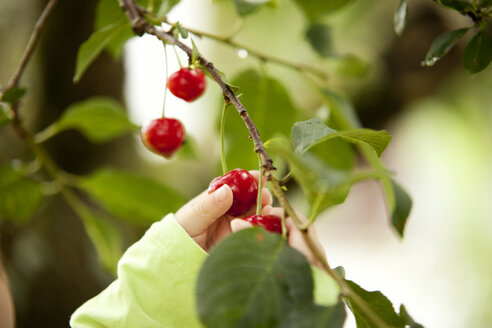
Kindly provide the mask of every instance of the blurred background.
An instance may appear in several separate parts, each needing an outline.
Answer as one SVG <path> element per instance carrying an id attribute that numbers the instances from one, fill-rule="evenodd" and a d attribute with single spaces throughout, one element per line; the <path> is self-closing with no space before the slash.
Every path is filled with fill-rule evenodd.
<path id="1" fill-rule="evenodd" d="M 421 62 L 434 38 L 444 32 L 470 25 L 466 18 L 426 0 L 410 2 L 407 28 L 399 38 L 393 30 L 393 12 L 397 1 L 356 1 L 325 20 L 332 26 L 332 44 L 337 54 L 356 55 L 364 64 L 355 72 L 345 72 L 336 60 L 319 58 L 302 36 L 307 24 L 292 1 L 282 1 L 279 8 L 264 8 L 241 21 L 228 1 L 183 0 L 169 15 L 171 21 L 180 21 L 183 25 L 223 36 L 239 29 L 235 40 L 252 48 L 287 60 L 321 67 L 330 74 L 329 85 L 349 95 L 364 127 L 388 130 L 394 138 L 382 157 L 387 166 L 412 197 L 413 205 L 403 241 L 390 227 L 381 190 L 375 181 L 359 183 L 353 187 L 346 202 L 325 211 L 316 223 L 331 266 L 344 266 L 348 277 L 368 290 L 381 290 L 396 306 L 403 302 L 414 319 L 427 327 L 490 327 L 492 298 L 492 207 L 489 199 L 492 195 L 492 68 L 471 76 L 462 66 L 462 42 L 433 67 L 421 67 Z M 150 37 L 133 38 L 126 44 L 121 61 L 114 61 L 107 53 L 98 58 L 78 84 L 72 84 L 77 49 L 92 31 L 96 0 L 60 1 L 47 23 L 38 48 L 21 82 L 29 90 L 20 113 L 32 131 L 39 131 L 58 118 L 68 105 L 94 95 L 108 95 L 125 103 L 131 120 L 137 124 L 161 115 L 165 78 L 163 44 Z M 71 312 L 106 286 L 113 278 L 102 270 L 80 221 L 59 196 L 55 195 L 45 199 L 33 218 L 23 224 L 0 221 L 1 251 L 15 302 L 18 327 L 66 327 Z M 218 87 L 209 82 L 206 94 L 196 102 L 186 103 L 167 94 L 166 115 L 181 119 L 195 142 L 198 158 L 165 160 L 148 152 L 141 144 L 138 135 L 126 136 L 104 145 L 93 145 L 75 131 L 66 131 L 45 144 L 61 167 L 74 174 L 86 174 L 103 165 L 143 172 L 191 197 L 205 188 L 218 171 L 219 155 L 216 121 L 221 109 L 221 95 Z M 263 69 L 284 84 L 294 105 L 307 113 L 323 111 L 320 99 L 310 90 L 308 81 L 294 71 L 273 63 L 263 64 L 243 50 L 209 40 L 194 38 L 200 51 L 230 78 L 247 68 Z M 0 2 L 0 84 L 5 85 L 15 70 L 35 22 L 46 1 L 19 0 Z M 16 159 L 29 162 L 33 156 L 8 126 L 0 131 L 0 167 Z M 141 236 L 146 228 L 123 223 L 119 225 L 127 247 Z M 170 73 L 179 68 L 172 49 L 168 49 Z M 355 327 L 354 319 L 348 319 L 345 327 Z"/>

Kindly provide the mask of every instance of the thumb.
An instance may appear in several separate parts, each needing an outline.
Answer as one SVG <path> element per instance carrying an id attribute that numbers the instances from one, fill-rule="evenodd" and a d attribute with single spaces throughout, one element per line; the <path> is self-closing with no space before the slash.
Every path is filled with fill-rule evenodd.
<path id="1" fill-rule="evenodd" d="M 205 191 L 186 204 L 175 214 L 175 218 L 190 235 L 198 234 L 200 233 L 219 218 L 225 214 L 232 204 L 233 199 L 233 195 L 232 191 L 228 185 L 224 185 L 209 195 L 207 191 Z"/>

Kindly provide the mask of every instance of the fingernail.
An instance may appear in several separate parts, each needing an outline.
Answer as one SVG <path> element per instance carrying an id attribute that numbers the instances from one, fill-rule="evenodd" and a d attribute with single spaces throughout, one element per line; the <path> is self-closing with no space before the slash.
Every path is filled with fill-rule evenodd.
<path id="1" fill-rule="evenodd" d="M 227 197 L 227 189 L 230 188 L 226 185 L 224 185 L 217 190 L 216 190 L 214 194 L 214 198 L 216 202 L 220 203 L 225 201 Z"/>

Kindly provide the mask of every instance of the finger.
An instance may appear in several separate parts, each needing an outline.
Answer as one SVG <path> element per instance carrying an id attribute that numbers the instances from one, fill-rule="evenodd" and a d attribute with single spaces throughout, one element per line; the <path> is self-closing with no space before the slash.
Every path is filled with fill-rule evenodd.
<path id="1" fill-rule="evenodd" d="M 325 256 L 324 248 L 322 246 L 319 240 L 315 225 L 311 224 L 308 229 L 308 233 L 311 239 L 322 255 Z M 309 221 L 305 216 L 301 214 L 296 211 L 297 216 L 303 225 Z"/>
<path id="2" fill-rule="evenodd" d="M 271 205 L 272 205 L 272 200 L 273 202 L 272 196 L 270 192 L 267 188 L 262 188 L 262 209 L 264 206 Z"/>
<path id="3" fill-rule="evenodd" d="M 280 218 L 283 216 L 284 210 L 283 208 L 279 207 L 265 206 L 264 208 L 263 206 L 262 213 L 264 215 L 272 215 L 276 216 Z"/>
<path id="4" fill-rule="evenodd" d="M 207 191 L 202 193 L 183 206 L 175 215 L 176 219 L 187 232 L 192 236 L 200 233 L 219 218 L 223 216 L 232 205 L 233 197 L 232 191 L 228 185 L 224 185 L 209 195 Z"/>
<path id="5" fill-rule="evenodd" d="M 286 219 L 286 226 L 288 233 L 288 241 L 289 245 L 299 251 L 307 258 L 309 262 L 315 265 L 320 266 L 320 261 L 316 257 L 306 242 L 304 238 L 303 234 L 296 226 L 292 219 L 290 217 Z M 324 249 L 319 241 L 315 230 L 312 224 L 308 229 L 308 233 L 310 238 L 313 242 L 319 253 L 324 257 L 326 256 Z M 297 214 L 301 221 L 305 221 L 307 219 L 298 213 Z"/>
<path id="6" fill-rule="evenodd" d="M 297 250 L 303 254 L 307 259 L 311 263 L 316 264 L 317 260 L 306 243 L 302 235 L 302 232 L 298 229 L 290 218 L 286 218 L 286 225 L 288 232 L 288 241 L 289 245 Z"/>
<path id="7" fill-rule="evenodd" d="M 242 230 L 253 227 L 253 226 L 250 222 L 240 219 L 236 219 L 238 218 L 234 219 L 230 222 L 231 229 L 234 233 L 239 231 Z"/>

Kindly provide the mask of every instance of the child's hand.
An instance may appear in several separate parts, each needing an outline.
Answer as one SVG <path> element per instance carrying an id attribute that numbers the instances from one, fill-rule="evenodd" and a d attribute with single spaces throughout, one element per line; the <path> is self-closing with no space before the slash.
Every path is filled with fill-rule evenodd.
<path id="1" fill-rule="evenodd" d="M 179 209 L 175 215 L 176 220 L 183 228 L 195 241 L 199 245 L 206 251 L 232 232 L 230 222 L 234 218 L 225 214 L 232 204 L 233 197 L 231 189 L 226 184 L 211 194 L 205 191 L 200 194 Z M 272 199 L 270 192 L 265 188 L 262 189 L 262 206 L 271 205 Z M 255 211 L 254 205 L 244 216 L 252 215 Z M 259 171 L 250 171 L 258 182 Z"/>
<path id="2" fill-rule="evenodd" d="M 309 247 L 304 240 L 302 233 L 295 225 L 291 218 L 287 216 L 286 220 L 287 236 L 288 244 L 302 253 L 307 258 L 309 262 L 320 267 L 321 265 L 319 261 L 311 251 Z M 242 219 L 233 219 L 231 222 L 231 228 L 233 232 L 252 227 L 252 224 Z M 309 235 L 320 252 L 325 258 L 325 252 L 319 240 L 314 226 L 312 224 L 308 230 Z M 281 218 L 283 214 L 283 208 L 275 207 L 269 205 L 262 208 L 262 215 L 274 215 Z M 297 213 L 298 218 L 303 222 L 308 221 L 302 214 Z"/>

